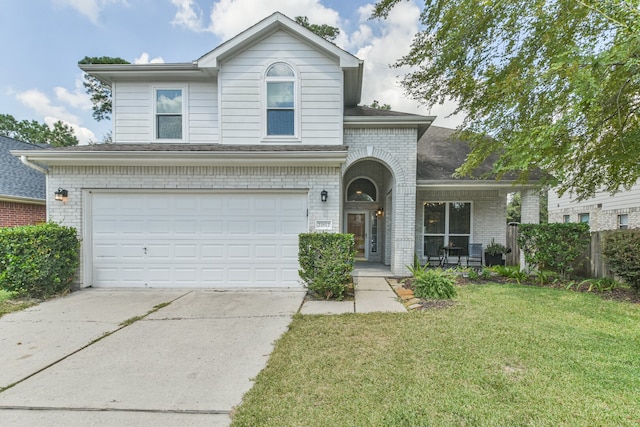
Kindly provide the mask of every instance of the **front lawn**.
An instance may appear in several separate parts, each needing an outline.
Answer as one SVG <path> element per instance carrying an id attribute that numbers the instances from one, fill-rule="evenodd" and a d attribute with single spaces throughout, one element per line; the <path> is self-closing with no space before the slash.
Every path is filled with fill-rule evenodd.
<path id="1" fill-rule="evenodd" d="M 455 306 L 401 314 L 353 314 L 337 316 L 296 316 L 289 330 L 278 342 L 266 369 L 261 372 L 234 415 L 232 426 L 595 426 L 640 426 L 640 305 L 607 301 L 593 295 L 539 287 L 489 284 L 458 287 Z"/>

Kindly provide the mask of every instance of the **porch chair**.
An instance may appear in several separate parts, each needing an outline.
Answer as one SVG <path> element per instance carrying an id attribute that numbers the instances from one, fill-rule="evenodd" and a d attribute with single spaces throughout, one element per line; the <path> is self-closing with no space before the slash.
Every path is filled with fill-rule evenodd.
<path id="1" fill-rule="evenodd" d="M 443 247 L 438 247 L 427 245 L 425 255 L 427 259 L 427 263 L 428 263 L 430 267 L 437 267 L 443 265 L 444 253 Z"/>
<path id="2" fill-rule="evenodd" d="M 474 263 L 474 262 L 478 263 L 478 266 L 481 267 L 483 266 L 483 247 L 482 243 L 470 243 L 468 246 L 467 267 L 469 267 L 470 263 Z"/>

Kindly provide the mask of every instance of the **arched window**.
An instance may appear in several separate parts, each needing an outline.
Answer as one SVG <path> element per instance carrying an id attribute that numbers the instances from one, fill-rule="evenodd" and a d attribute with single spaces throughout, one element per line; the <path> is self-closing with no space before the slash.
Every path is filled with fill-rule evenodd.
<path id="1" fill-rule="evenodd" d="M 282 63 L 277 63 L 270 66 L 267 71 L 265 76 L 266 86 L 266 130 L 268 136 L 291 136 L 295 135 L 296 85 L 296 80 L 294 71 L 289 65 Z"/>
<path id="2" fill-rule="evenodd" d="M 358 178 L 351 182 L 347 190 L 347 201 L 364 201 L 371 202 L 377 200 L 377 193 L 375 185 L 369 179 L 363 178 Z"/>

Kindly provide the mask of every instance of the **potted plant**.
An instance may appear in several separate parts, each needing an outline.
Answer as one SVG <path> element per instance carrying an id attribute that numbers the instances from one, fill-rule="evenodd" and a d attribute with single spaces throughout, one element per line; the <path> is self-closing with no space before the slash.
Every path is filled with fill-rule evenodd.
<path id="1" fill-rule="evenodd" d="M 503 254 L 509 253 L 510 251 L 506 246 L 499 243 L 496 243 L 494 239 L 492 239 L 490 244 L 484 249 L 485 263 L 487 266 L 500 265 L 504 265 Z"/>

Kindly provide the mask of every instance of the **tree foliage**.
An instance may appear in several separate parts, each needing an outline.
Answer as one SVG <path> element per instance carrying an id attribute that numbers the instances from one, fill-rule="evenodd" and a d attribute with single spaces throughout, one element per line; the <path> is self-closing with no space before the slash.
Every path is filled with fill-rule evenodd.
<path id="1" fill-rule="evenodd" d="M 90 95 L 93 112 L 93 116 L 96 121 L 109 120 L 112 112 L 112 97 L 111 88 L 96 78 L 85 73 L 83 85 L 87 94 Z M 77 63 L 82 64 L 129 64 L 129 62 L 119 57 L 85 57 Z"/>
<path id="2" fill-rule="evenodd" d="M 52 129 L 46 124 L 38 122 L 34 120 L 29 121 L 27 120 L 18 121 L 12 115 L 6 114 L 0 114 L 0 135 L 13 138 L 22 141 L 34 144 L 49 144 L 56 147 L 73 146 L 78 145 L 79 142 L 71 126 L 60 121 L 55 122 Z"/>
<path id="3" fill-rule="evenodd" d="M 390 104 L 380 104 L 379 101 L 375 100 L 374 99 L 372 103 L 369 107 L 371 108 L 385 110 L 391 110 L 391 108 Z"/>
<path id="4" fill-rule="evenodd" d="M 311 24 L 306 16 L 298 16 L 294 18 L 295 22 L 304 27 L 308 29 L 328 41 L 333 42 L 339 34 L 340 32 L 339 28 L 335 27 L 325 24 L 320 25 L 316 24 Z"/>
<path id="5" fill-rule="evenodd" d="M 539 168 L 551 175 L 544 179 L 563 193 L 567 191 L 582 199 L 592 196 L 597 189 L 613 192 L 630 187 L 640 178 L 640 162 L 636 161 L 640 148 L 640 11 L 637 0 L 426 0 L 421 14 L 422 30 L 415 36 L 409 53 L 397 61 L 396 66 L 411 66 L 415 70 L 404 77 L 403 85 L 408 94 L 430 106 L 452 99 L 459 104 L 457 111 L 466 114 L 466 119 L 461 128 L 461 136 L 470 142 L 472 150 L 458 174 L 469 174 L 493 153 L 499 154 L 493 170 L 499 178 L 514 171 L 521 182 L 527 181 L 532 171 Z M 385 18 L 400 0 L 381 0 L 375 6 L 373 16 Z"/>

